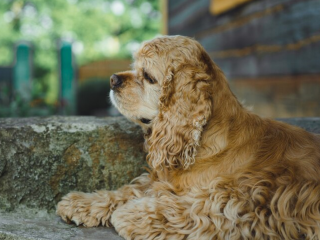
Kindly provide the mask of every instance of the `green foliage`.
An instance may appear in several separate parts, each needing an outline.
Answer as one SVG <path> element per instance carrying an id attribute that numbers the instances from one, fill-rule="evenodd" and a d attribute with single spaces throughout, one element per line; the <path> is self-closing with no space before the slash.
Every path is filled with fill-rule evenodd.
<path id="1" fill-rule="evenodd" d="M 57 47 L 58 43 L 61 39 L 73 42 L 73 48 L 78 66 L 89 62 L 107 58 L 127 58 L 131 56 L 131 52 L 136 49 L 140 42 L 153 37 L 159 33 L 160 29 L 160 23 L 159 0 L 63 0 L 0 0 L 0 24 L 1 28 L 0 43 L 0 65 L 11 65 L 13 61 L 13 48 L 15 43 L 20 40 L 26 40 L 32 43 L 34 50 L 34 82 L 38 92 L 34 95 L 41 95 L 49 105 L 56 101 L 57 97 L 58 82 L 57 73 L 58 66 Z"/>

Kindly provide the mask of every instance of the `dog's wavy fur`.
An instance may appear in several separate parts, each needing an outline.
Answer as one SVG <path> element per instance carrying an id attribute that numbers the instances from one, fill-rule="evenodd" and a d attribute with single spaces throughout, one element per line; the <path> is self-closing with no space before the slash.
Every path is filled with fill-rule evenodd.
<path id="1" fill-rule="evenodd" d="M 150 169 L 148 174 L 144 174 L 125 186 L 116 191 L 100 191 L 90 194 L 75 192 L 66 195 L 58 205 L 57 212 L 65 221 L 70 221 L 90 227 L 101 225 L 108 226 L 113 225 L 118 233 L 126 239 L 262 239 L 320 239 L 320 137 L 296 127 L 268 119 L 263 119 L 247 111 L 238 101 L 230 90 L 224 75 L 220 69 L 215 65 L 199 43 L 192 39 L 180 36 L 163 36 L 144 43 L 141 48 L 135 55 L 134 70 L 117 74 L 123 81 L 122 86 L 111 92 L 112 101 L 123 114 L 133 121 L 141 125 L 145 133 L 145 145 L 148 152 L 147 159 Z M 143 71 L 147 72 L 149 76 L 155 83 L 148 81 Z M 141 118 L 149 119 L 151 123 L 141 123 Z"/>

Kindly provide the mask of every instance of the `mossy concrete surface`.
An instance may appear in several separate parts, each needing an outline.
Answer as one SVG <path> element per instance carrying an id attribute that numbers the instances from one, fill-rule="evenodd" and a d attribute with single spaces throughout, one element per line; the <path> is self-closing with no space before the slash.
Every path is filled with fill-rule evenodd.
<path id="1" fill-rule="evenodd" d="M 63 223 L 54 213 L 56 205 L 63 195 L 71 191 L 79 191 L 90 192 L 101 189 L 115 189 L 129 182 L 144 171 L 145 163 L 145 154 L 143 150 L 143 136 L 140 128 L 122 117 L 112 118 L 77 117 L 52 117 L 48 118 L 0 119 L 0 239 L 12 240 L 41 239 L 108 239 L 112 240 L 121 239 L 112 228 L 95 228 L 91 229 L 81 228 Z"/>
<path id="2" fill-rule="evenodd" d="M 53 117 L 47 118 L 0 119 L 0 209 L 11 211 L 22 205 L 28 208 L 44 209 L 49 212 L 53 212 L 57 203 L 61 197 L 71 191 L 79 191 L 90 192 L 101 189 L 115 189 L 129 182 L 144 171 L 145 161 L 145 154 L 143 150 L 143 136 L 140 128 L 122 117 L 110 118 L 78 117 Z"/>

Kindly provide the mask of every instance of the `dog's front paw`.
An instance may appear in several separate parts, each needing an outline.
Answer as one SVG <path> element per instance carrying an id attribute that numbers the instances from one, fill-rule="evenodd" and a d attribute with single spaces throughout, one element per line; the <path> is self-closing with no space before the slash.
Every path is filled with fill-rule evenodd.
<path id="1" fill-rule="evenodd" d="M 102 200 L 97 193 L 90 194 L 78 192 L 72 192 L 63 197 L 61 201 L 58 203 L 56 212 L 65 222 L 69 223 L 74 222 L 77 226 L 82 225 L 88 227 L 92 227 L 99 226 L 100 224 L 104 225 L 108 225 L 107 220 L 107 212 L 106 199 L 99 206 L 99 201 L 96 200 Z M 99 212 L 99 207 L 103 207 L 103 211 Z"/>

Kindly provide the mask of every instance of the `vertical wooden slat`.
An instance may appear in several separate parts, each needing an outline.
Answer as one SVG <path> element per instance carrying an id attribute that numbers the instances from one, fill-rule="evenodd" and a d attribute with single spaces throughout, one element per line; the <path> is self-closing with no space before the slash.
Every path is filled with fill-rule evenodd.
<path id="1" fill-rule="evenodd" d="M 162 21 L 162 27 L 161 32 L 163 35 L 167 35 L 168 33 L 168 0 L 160 0 L 161 5 Z"/>

